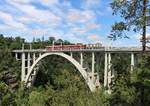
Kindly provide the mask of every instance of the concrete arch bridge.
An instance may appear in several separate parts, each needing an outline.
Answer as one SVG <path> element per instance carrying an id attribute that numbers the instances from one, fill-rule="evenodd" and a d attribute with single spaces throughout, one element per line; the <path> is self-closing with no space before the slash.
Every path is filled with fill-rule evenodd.
<path id="1" fill-rule="evenodd" d="M 131 72 L 133 71 L 135 64 L 135 54 L 138 54 L 142 52 L 142 49 L 140 48 L 134 47 L 128 48 L 130 47 L 115 47 L 111 48 L 93 49 L 84 49 L 66 50 L 58 50 L 49 51 L 45 49 L 26 49 L 22 48 L 22 50 L 14 50 L 11 52 L 15 53 L 16 60 L 20 60 L 22 62 L 21 71 L 21 81 L 24 82 L 24 86 L 27 87 L 28 87 L 32 86 L 36 76 L 38 70 L 39 64 L 40 61 L 46 57 L 56 55 L 68 60 L 69 62 L 73 64 L 80 73 L 85 80 L 85 81 L 89 88 L 92 92 L 97 91 L 95 90 L 99 88 L 103 85 L 101 85 L 99 79 L 99 75 L 95 70 L 95 53 L 100 53 L 104 54 L 105 57 L 103 58 L 105 59 L 104 64 L 104 81 L 103 86 L 107 88 L 107 89 L 111 89 L 112 78 L 113 78 L 115 74 L 111 67 L 112 66 L 111 59 L 112 59 L 111 54 L 116 53 L 116 54 L 119 53 L 124 54 L 122 53 L 127 53 L 131 55 L 131 63 L 130 61 L 131 68 Z M 87 52 L 91 54 L 91 70 L 89 71 L 88 72 L 84 66 L 84 57 L 83 53 L 87 53 Z M 79 53 L 80 55 L 80 60 L 78 61 L 74 58 L 73 53 Z M 148 49 L 146 52 L 150 52 Z M 102 57 L 98 57 L 96 58 L 100 58 Z"/>

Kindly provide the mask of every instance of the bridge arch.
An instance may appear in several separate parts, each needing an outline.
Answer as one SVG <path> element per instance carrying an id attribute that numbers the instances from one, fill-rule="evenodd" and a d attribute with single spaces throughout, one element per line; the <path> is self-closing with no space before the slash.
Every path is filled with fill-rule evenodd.
<path id="1" fill-rule="evenodd" d="M 95 86 L 92 82 L 92 81 L 89 80 L 88 74 L 85 70 L 79 63 L 79 62 L 75 60 L 75 59 L 68 55 L 64 53 L 56 52 L 52 52 L 54 53 L 45 53 L 36 59 L 36 60 L 32 65 L 28 71 L 28 73 L 25 79 L 25 84 L 27 84 L 31 75 L 31 73 L 32 73 L 34 68 L 36 65 L 37 63 L 38 65 L 38 61 L 39 62 L 44 58 L 48 56 L 55 55 L 60 56 L 66 59 L 75 66 L 77 70 L 78 70 L 85 80 L 87 84 L 91 91 L 95 91 Z"/>

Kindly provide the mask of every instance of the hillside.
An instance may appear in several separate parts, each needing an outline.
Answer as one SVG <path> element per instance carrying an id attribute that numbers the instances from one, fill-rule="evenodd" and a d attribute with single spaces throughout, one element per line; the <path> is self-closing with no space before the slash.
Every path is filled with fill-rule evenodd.
<path id="1" fill-rule="evenodd" d="M 113 68 L 116 72 L 115 77 L 111 86 L 112 92 L 111 94 L 107 93 L 103 87 L 94 93 L 90 92 L 90 91 L 81 75 L 75 68 L 72 64 L 60 57 L 55 56 L 46 58 L 40 63 L 40 67 L 33 87 L 29 89 L 25 89 L 25 90 L 20 87 L 21 83 L 20 79 L 21 69 L 21 62 L 15 60 L 15 57 L 11 50 L 16 49 L 21 49 L 23 43 L 26 44 L 25 48 L 28 48 L 29 43 L 20 37 L 13 38 L 11 37 L 5 37 L 2 35 L 0 35 L 0 94 L 0 105 L 3 106 L 148 106 L 150 103 L 150 54 L 142 54 L 138 55 L 138 61 L 137 66 L 132 74 L 130 72 L 129 55 L 121 54 L 119 55 L 113 54 Z M 35 39 L 31 43 L 34 49 L 40 48 L 44 48 L 48 45 L 51 45 L 54 38 L 55 37 L 51 37 L 47 40 Z M 100 81 L 103 86 L 103 77 L 104 71 L 103 73 L 104 65 L 100 63 L 96 68 L 100 75 Z M 86 66 L 90 68 L 89 60 L 90 62 L 90 57 L 88 53 L 86 56 Z M 58 38 L 57 43 L 59 45 L 60 41 L 64 44 L 70 44 L 70 42 L 59 39 Z M 97 62 L 102 61 L 104 64 L 104 59 L 102 56 L 101 60 L 97 60 Z M 78 55 L 75 56 L 78 58 Z"/>

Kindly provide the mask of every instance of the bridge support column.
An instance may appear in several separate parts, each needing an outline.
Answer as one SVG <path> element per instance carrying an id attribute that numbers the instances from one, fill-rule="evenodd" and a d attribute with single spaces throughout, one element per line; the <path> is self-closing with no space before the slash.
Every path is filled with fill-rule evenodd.
<path id="1" fill-rule="evenodd" d="M 131 53 L 131 74 L 133 72 L 135 64 L 135 58 L 133 57 L 135 57 L 134 53 Z"/>
<path id="2" fill-rule="evenodd" d="M 20 60 L 18 58 L 18 53 L 15 53 L 15 56 L 16 60 Z"/>
<path id="3" fill-rule="evenodd" d="M 27 65 L 28 69 L 27 74 L 29 72 L 31 64 L 31 56 L 29 52 L 28 54 Z M 31 86 L 32 80 L 32 76 L 30 76 L 28 86 Z"/>
<path id="4" fill-rule="evenodd" d="M 112 70 L 111 65 L 112 67 L 111 60 L 111 53 L 108 53 L 108 88 L 110 91 L 110 85 L 112 81 Z"/>
<path id="5" fill-rule="evenodd" d="M 33 65 L 36 60 L 36 56 L 34 52 L 33 55 Z M 37 74 L 36 73 L 36 68 L 34 68 L 33 75 Z"/>
<path id="6" fill-rule="evenodd" d="M 35 62 L 36 58 L 35 53 L 33 53 L 33 64 Z"/>
<path id="7" fill-rule="evenodd" d="M 34 68 L 30 78 L 29 80 L 31 81 L 28 83 L 28 87 L 29 87 L 34 83 L 36 74 L 38 70 L 39 66 L 38 68 L 38 63 L 35 68 Z M 36 54 L 34 52 L 32 58 L 33 63 L 32 63 L 33 65 L 36 60 Z M 39 56 L 41 55 L 40 53 Z"/>
<path id="8" fill-rule="evenodd" d="M 111 87 L 110 86 L 111 82 L 112 84 L 112 79 L 114 76 L 114 71 L 112 71 L 111 57 L 111 53 L 105 53 L 105 61 L 104 74 L 104 87 L 107 87 L 109 91 Z"/>
<path id="9" fill-rule="evenodd" d="M 21 77 L 21 81 L 24 81 L 25 77 L 25 53 L 22 53 L 22 64 Z"/>
<path id="10" fill-rule="evenodd" d="M 105 53 L 105 60 L 104 73 L 104 87 L 107 87 L 107 81 L 108 77 L 107 79 L 108 75 L 108 53 Z"/>
<path id="11" fill-rule="evenodd" d="M 81 51 L 80 56 L 80 63 L 83 68 L 83 53 Z"/>
<path id="12" fill-rule="evenodd" d="M 92 75 L 94 75 L 95 69 L 95 55 L 93 51 L 92 53 Z"/>
<path id="13" fill-rule="evenodd" d="M 39 58 L 42 54 L 43 53 L 39 53 Z"/>
<path id="14" fill-rule="evenodd" d="M 70 51 L 70 56 L 73 57 L 73 53 L 71 52 Z"/>
<path id="15" fill-rule="evenodd" d="M 27 66 L 29 71 L 30 68 L 30 66 L 31 58 L 30 53 L 28 53 Z"/>

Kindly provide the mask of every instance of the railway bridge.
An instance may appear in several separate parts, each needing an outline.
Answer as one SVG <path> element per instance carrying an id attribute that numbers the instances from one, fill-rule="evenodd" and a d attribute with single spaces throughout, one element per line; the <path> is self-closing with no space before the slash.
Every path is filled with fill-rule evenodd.
<path id="1" fill-rule="evenodd" d="M 110 85 L 112 83 L 112 79 L 115 75 L 113 68 L 112 70 L 112 65 L 111 61 L 112 57 L 112 54 L 120 54 L 126 53 L 130 54 L 131 58 L 130 63 L 131 72 L 133 71 L 135 64 L 135 55 L 138 54 L 142 53 L 142 48 L 134 47 L 108 47 L 93 49 L 95 48 L 87 49 L 79 49 L 61 50 L 52 50 L 50 51 L 46 49 L 24 49 L 24 47 L 20 50 L 13 50 L 12 52 L 15 54 L 16 60 L 20 60 L 22 62 L 21 71 L 21 81 L 24 82 L 24 87 L 29 87 L 33 85 L 36 75 L 38 71 L 40 61 L 48 56 L 56 55 L 68 60 L 69 62 L 73 64 L 83 77 L 90 90 L 93 92 L 97 89 L 101 87 L 102 85 L 99 80 L 99 75 L 95 70 L 95 60 L 96 58 L 100 58 L 102 57 L 97 57 L 95 58 L 95 53 L 102 53 L 104 57 L 104 79 L 103 86 L 107 88 L 108 90 L 111 88 Z M 91 54 L 91 67 L 90 71 L 87 71 L 83 64 L 84 64 L 84 56 L 83 54 L 87 53 L 87 52 Z M 75 53 L 79 53 L 80 55 L 80 60 L 75 59 L 73 54 Z M 148 52 L 150 52 L 150 50 L 145 51 Z"/>

